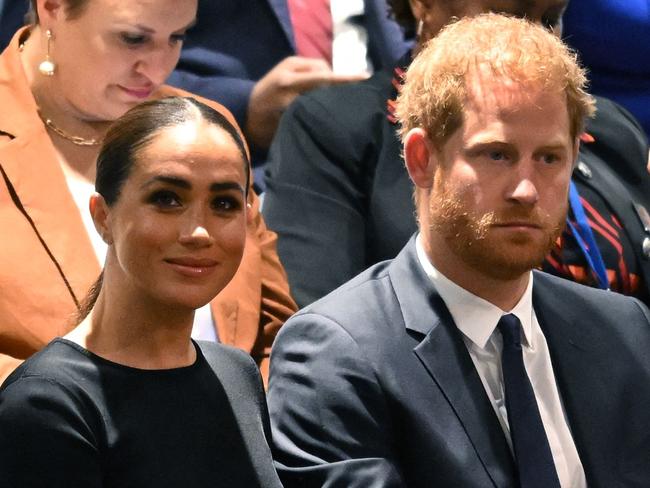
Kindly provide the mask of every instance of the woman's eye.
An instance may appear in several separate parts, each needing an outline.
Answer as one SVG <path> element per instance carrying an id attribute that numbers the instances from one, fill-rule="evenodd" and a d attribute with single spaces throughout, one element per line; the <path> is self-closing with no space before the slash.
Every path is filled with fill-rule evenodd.
<path id="1" fill-rule="evenodd" d="M 159 192 L 154 192 L 149 199 L 150 203 L 162 208 L 173 208 L 180 207 L 181 203 L 179 197 L 175 193 L 168 191 L 161 191 Z"/>
<path id="2" fill-rule="evenodd" d="M 213 200 L 212 204 L 212 208 L 217 211 L 230 212 L 241 208 L 241 204 L 239 200 L 231 197 L 218 197 Z"/>
<path id="3" fill-rule="evenodd" d="M 133 34 L 124 32 L 119 35 L 123 43 L 127 44 L 129 46 L 136 46 L 146 43 L 147 37 L 143 35 L 139 34 Z"/>

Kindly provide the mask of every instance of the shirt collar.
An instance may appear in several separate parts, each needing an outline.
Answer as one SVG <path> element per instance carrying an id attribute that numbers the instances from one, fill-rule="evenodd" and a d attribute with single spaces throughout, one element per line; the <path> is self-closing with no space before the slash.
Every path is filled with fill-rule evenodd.
<path id="1" fill-rule="evenodd" d="M 437 291 L 445 303 L 457 327 L 466 337 L 480 348 L 484 349 L 502 315 L 509 313 L 516 315 L 522 324 L 524 346 L 534 347 L 532 336 L 532 325 L 533 317 L 532 298 L 533 276 L 531 271 L 527 288 L 518 303 L 509 311 L 505 311 L 484 299 L 475 295 L 456 284 L 437 270 L 430 261 L 421 242 L 421 237 L 418 233 L 416 240 L 416 249 L 419 262 L 427 275 L 433 283 Z"/>

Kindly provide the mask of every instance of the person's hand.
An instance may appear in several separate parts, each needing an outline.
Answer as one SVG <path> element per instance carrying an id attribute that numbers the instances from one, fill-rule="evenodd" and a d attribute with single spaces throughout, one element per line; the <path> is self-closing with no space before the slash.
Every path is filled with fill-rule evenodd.
<path id="1" fill-rule="evenodd" d="M 325 85 L 345 83 L 366 79 L 366 74 L 345 75 L 333 73 L 328 64 L 324 60 L 293 56 L 284 59 L 273 68 L 255 84 L 250 97 L 248 108 L 246 126 L 244 130 L 248 140 L 251 144 L 259 148 L 265 149 L 269 147 L 278 125 L 282 113 L 286 108 L 298 95 L 315 88 Z"/>

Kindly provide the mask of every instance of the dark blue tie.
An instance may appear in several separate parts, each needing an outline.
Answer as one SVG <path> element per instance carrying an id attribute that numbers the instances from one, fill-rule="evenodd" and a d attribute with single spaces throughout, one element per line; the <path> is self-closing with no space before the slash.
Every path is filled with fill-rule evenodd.
<path id="1" fill-rule="evenodd" d="M 524 366 L 521 342 L 521 325 L 519 320 L 513 313 L 501 317 L 498 326 L 503 338 L 502 366 L 509 426 L 521 488 L 561 488 L 551 452 L 532 387 Z"/>

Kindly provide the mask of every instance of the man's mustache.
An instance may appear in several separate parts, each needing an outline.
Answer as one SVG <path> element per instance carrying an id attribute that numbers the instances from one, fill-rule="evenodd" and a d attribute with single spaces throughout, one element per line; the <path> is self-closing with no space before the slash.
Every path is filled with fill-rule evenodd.
<path id="1" fill-rule="evenodd" d="M 488 218 L 482 220 L 490 225 L 523 225 L 542 228 L 553 228 L 557 227 L 559 223 L 548 214 L 535 207 L 531 209 L 514 208 L 498 212 L 490 212 L 484 216 Z M 564 221 L 565 217 L 561 219 Z"/>

